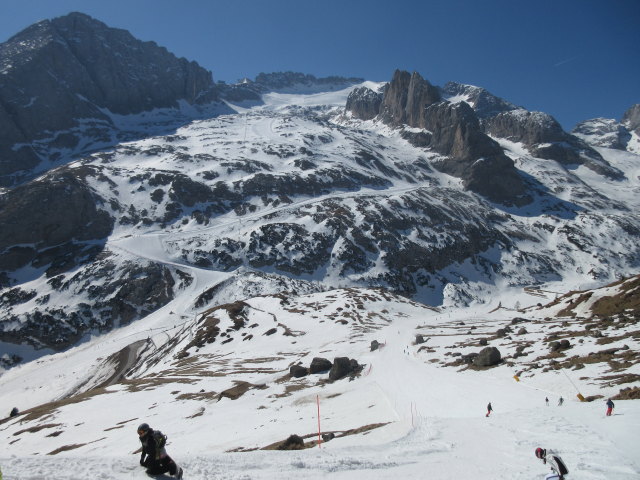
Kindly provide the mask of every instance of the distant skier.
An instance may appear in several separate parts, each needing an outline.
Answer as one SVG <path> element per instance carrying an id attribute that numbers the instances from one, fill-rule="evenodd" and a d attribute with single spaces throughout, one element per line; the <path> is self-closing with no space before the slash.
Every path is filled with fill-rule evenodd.
<path id="1" fill-rule="evenodd" d="M 542 460 L 544 464 L 548 464 L 553 471 L 545 476 L 545 480 L 563 480 L 565 476 L 569 473 L 564 461 L 556 453 L 551 450 L 539 448 L 536 448 L 535 453 L 536 457 Z"/>
<path id="2" fill-rule="evenodd" d="M 487 406 L 487 410 L 486 417 L 489 417 L 492 411 L 493 411 L 492 406 L 490 401 Z"/>
<path id="3" fill-rule="evenodd" d="M 561 395 L 558 401 L 558 406 L 562 406 L 564 401 L 563 397 Z"/>
<path id="4" fill-rule="evenodd" d="M 166 436 L 157 430 L 153 430 L 148 424 L 144 423 L 139 426 L 137 430 L 142 446 L 142 451 L 140 459 L 140 465 L 146 467 L 146 473 L 150 475 L 158 475 L 169 472 L 170 475 L 174 476 L 178 479 L 182 479 L 183 471 L 165 451 Z"/>
<path id="5" fill-rule="evenodd" d="M 11 411 L 9 416 L 12 417 L 14 417 L 18 415 L 19 413 L 19 411 L 17 407 L 13 407 Z"/>
<path id="6" fill-rule="evenodd" d="M 545 397 L 545 400 L 546 406 L 549 406 L 549 401 L 548 397 Z"/>
<path id="7" fill-rule="evenodd" d="M 613 401 L 609 398 L 606 403 L 607 408 L 606 412 L 606 416 L 611 416 L 612 414 L 612 412 L 615 406 Z"/>

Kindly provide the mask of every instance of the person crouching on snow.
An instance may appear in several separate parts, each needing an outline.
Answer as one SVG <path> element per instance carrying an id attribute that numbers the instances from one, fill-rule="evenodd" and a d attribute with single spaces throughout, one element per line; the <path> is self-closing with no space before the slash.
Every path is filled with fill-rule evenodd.
<path id="1" fill-rule="evenodd" d="M 563 480 L 569 472 L 563 460 L 556 453 L 551 450 L 539 448 L 536 448 L 535 453 L 536 457 L 542 460 L 544 464 L 548 464 L 553 471 L 545 476 L 545 480 Z"/>
<path id="2" fill-rule="evenodd" d="M 182 479 L 183 471 L 165 451 L 166 436 L 157 430 L 153 430 L 148 424 L 144 423 L 139 426 L 137 430 L 142 446 L 142 451 L 140 459 L 140 465 L 147 468 L 146 473 L 150 475 L 159 475 L 167 472 L 178 479 Z"/>

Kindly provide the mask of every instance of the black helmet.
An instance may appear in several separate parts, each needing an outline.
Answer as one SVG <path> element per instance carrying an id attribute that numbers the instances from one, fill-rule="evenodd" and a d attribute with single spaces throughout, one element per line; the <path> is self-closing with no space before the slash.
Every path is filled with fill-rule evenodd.
<path id="1" fill-rule="evenodd" d="M 137 431 L 139 435 L 146 434 L 150 429 L 149 425 L 147 423 L 143 423 L 138 426 Z"/>

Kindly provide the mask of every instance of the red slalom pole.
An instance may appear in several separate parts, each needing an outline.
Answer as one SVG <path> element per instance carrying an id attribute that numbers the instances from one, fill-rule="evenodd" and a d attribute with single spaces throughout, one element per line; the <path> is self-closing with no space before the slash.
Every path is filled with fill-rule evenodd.
<path id="1" fill-rule="evenodd" d="M 320 449 L 321 447 L 321 436 L 320 417 L 320 410 L 319 395 L 317 395 L 317 408 L 318 428 L 318 445 Z"/>

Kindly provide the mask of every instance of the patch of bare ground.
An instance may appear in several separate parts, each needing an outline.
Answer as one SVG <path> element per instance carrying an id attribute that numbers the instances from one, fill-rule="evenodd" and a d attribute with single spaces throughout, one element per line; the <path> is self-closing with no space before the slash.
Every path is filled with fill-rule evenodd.
<path id="1" fill-rule="evenodd" d="M 610 387 L 615 385 L 619 385 L 627 383 L 632 383 L 640 381 L 640 375 L 634 374 L 622 374 L 618 375 L 609 375 L 596 378 L 596 380 L 604 382 L 604 384 Z"/>
<path id="2" fill-rule="evenodd" d="M 203 415 L 205 411 L 205 409 L 204 407 L 200 407 L 197 412 L 192 415 L 185 417 L 188 418 L 196 418 Z"/>
<path id="3" fill-rule="evenodd" d="M 176 400 L 184 400 L 205 401 L 212 401 L 218 399 L 219 393 L 212 391 L 200 391 L 198 392 L 182 393 L 176 396 Z"/>
<path id="4" fill-rule="evenodd" d="M 640 276 L 636 276 L 628 281 L 617 282 L 620 284 L 620 293 L 616 295 L 604 297 L 595 301 L 591 309 L 594 315 L 603 316 L 611 316 L 623 313 L 627 314 L 631 313 L 640 314 Z"/>
<path id="5" fill-rule="evenodd" d="M 109 431 L 124 428 L 124 425 L 119 425 L 118 426 L 110 427 L 103 430 L 105 431 Z"/>
<path id="6" fill-rule="evenodd" d="M 76 449 L 84 446 L 90 444 L 98 442 L 106 439 L 106 437 L 105 437 L 98 439 L 91 442 L 80 444 L 73 444 L 60 447 L 46 454 L 49 455 L 55 455 L 62 452 Z"/>
<path id="7" fill-rule="evenodd" d="M 387 425 L 389 422 L 379 423 L 371 424 L 356 428 L 343 431 L 322 432 L 323 434 L 332 433 L 334 434 L 336 438 L 359 434 L 366 434 L 371 431 L 380 427 Z M 307 434 L 300 437 L 303 439 L 313 439 L 308 442 L 305 442 L 303 448 L 311 448 L 317 446 L 318 442 L 317 438 L 318 434 L 316 431 L 315 433 Z M 276 450 L 281 449 L 282 446 L 287 440 L 282 440 L 260 448 L 260 450 Z M 243 447 L 238 448 L 233 450 L 229 450 L 229 452 L 236 452 L 251 451 L 251 449 L 243 449 Z"/>
<path id="8" fill-rule="evenodd" d="M 620 390 L 620 391 L 617 395 L 612 397 L 615 400 L 631 400 L 640 399 L 640 387 L 631 387 L 625 388 Z"/>
<path id="9" fill-rule="evenodd" d="M 544 357 L 540 357 L 535 361 L 540 361 L 546 359 L 551 359 L 549 368 L 556 369 L 566 369 L 581 370 L 586 364 L 604 363 L 608 364 L 612 372 L 617 372 L 628 369 L 634 365 L 640 362 L 640 353 L 628 348 L 612 348 L 596 352 L 592 352 L 587 355 L 578 356 L 577 355 L 567 358 L 559 352 L 554 352 Z M 617 382 L 620 383 L 628 383 L 626 382 Z M 602 377 L 599 380 L 606 378 Z"/>
<path id="10" fill-rule="evenodd" d="M 311 386 L 303 383 L 299 383 L 291 385 L 286 385 L 283 393 L 270 395 L 269 398 L 281 398 L 289 396 L 294 392 L 303 390 L 308 388 Z"/>
<path id="11" fill-rule="evenodd" d="M 170 377 L 148 377 L 136 379 L 125 379 L 121 381 L 121 384 L 125 386 L 129 392 L 137 392 L 156 388 L 156 387 L 167 384 L 175 384 L 179 383 L 184 384 L 193 384 L 198 383 L 196 379 L 181 377 L 168 376 Z"/>
<path id="12" fill-rule="evenodd" d="M 218 400 L 221 400 L 223 398 L 228 398 L 232 400 L 236 400 L 246 393 L 249 389 L 264 389 L 269 388 L 263 384 L 257 385 L 242 381 L 234 381 L 235 386 L 221 392 L 218 396 Z"/>
<path id="13" fill-rule="evenodd" d="M 27 428 L 25 429 L 14 432 L 13 435 L 15 436 L 19 435 L 23 433 L 33 433 L 49 428 L 53 428 L 63 425 L 61 424 L 58 423 L 54 424 L 45 424 Z"/>

